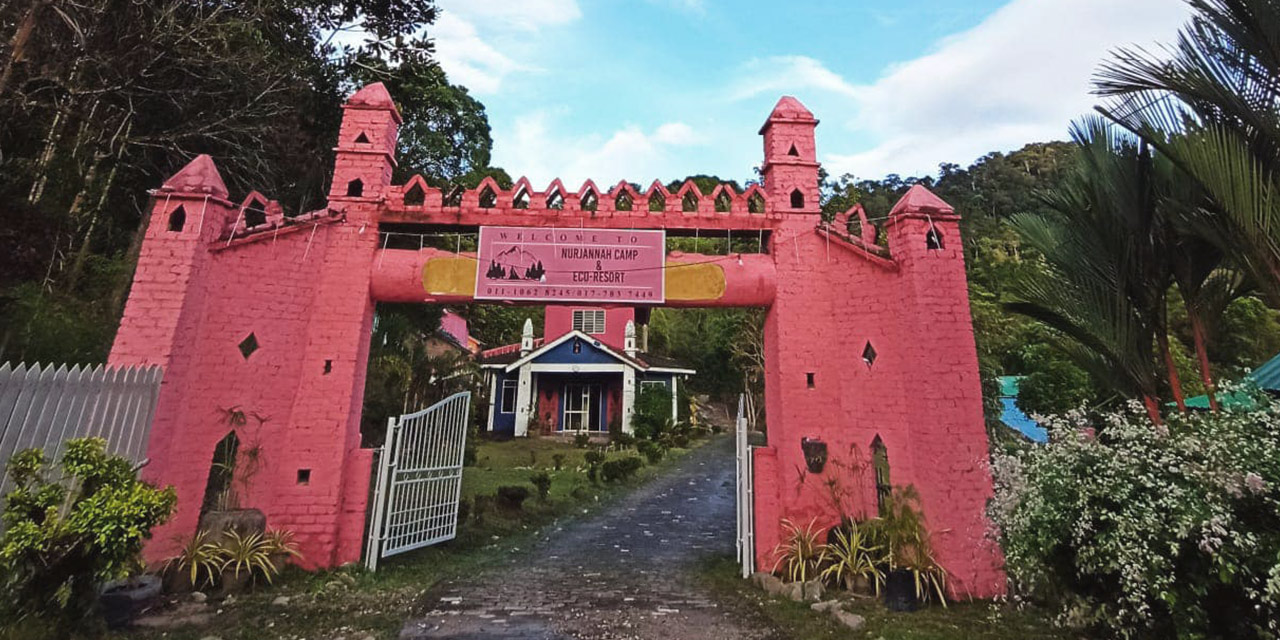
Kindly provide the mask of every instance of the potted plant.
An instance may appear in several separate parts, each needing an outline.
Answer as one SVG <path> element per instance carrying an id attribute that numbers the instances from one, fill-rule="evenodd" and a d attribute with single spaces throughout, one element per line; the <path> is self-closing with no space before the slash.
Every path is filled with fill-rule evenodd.
<path id="1" fill-rule="evenodd" d="M 234 530 L 228 530 L 221 545 L 224 553 L 224 558 L 219 577 L 219 595 L 224 596 L 243 591 L 254 582 L 257 575 L 261 575 L 270 583 L 279 570 L 271 558 L 274 549 L 262 533 L 251 533 L 243 535 Z"/>
<path id="2" fill-rule="evenodd" d="M 923 516 L 918 507 L 919 497 L 913 486 L 893 488 L 886 498 L 879 525 L 888 550 L 884 594 L 885 606 L 894 611 L 912 611 L 918 608 L 921 602 L 936 598 L 943 606 L 947 606 L 945 595 L 946 572 L 934 559 Z"/>
<path id="3" fill-rule="evenodd" d="M 58 638 L 91 631 L 103 623 L 97 614 L 108 607 L 116 624 L 126 623 L 138 606 L 158 591 L 154 578 L 138 578 L 125 584 L 111 582 L 138 570 L 140 551 L 152 528 L 168 519 L 177 500 L 172 488 L 158 489 L 138 479 L 133 461 L 106 453 L 105 441 L 96 437 L 67 440 L 58 473 L 51 469 L 40 449 L 28 449 L 12 455 L 6 468 L 14 488 L 4 498 L 5 531 L 0 536 L 0 547 L 5 550 L 0 566 L 8 598 L 0 604 L 0 618 L 12 623 L 30 619 L 50 621 Z"/>
<path id="4" fill-rule="evenodd" d="M 172 593 L 184 593 L 214 584 L 220 572 L 225 559 L 225 552 L 220 546 L 212 541 L 208 531 L 199 530 L 184 546 L 179 554 L 166 560 L 162 572 L 165 591 Z"/>
<path id="5" fill-rule="evenodd" d="M 125 627 L 140 614 L 151 607 L 157 601 L 162 590 L 162 580 L 160 576 L 139 572 L 127 578 L 109 581 L 103 584 L 100 589 L 99 600 L 102 618 L 109 629 L 120 629 Z"/>

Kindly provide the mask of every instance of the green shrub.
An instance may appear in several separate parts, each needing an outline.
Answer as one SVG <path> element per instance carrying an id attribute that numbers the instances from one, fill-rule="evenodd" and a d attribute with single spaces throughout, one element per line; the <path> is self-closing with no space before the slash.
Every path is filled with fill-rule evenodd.
<path id="1" fill-rule="evenodd" d="M 505 485 L 497 488 L 495 495 L 499 506 L 505 509 L 514 510 L 521 510 L 524 502 L 529 497 L 530 493 L 529 489 L 525 486 L 513 485 Z"/>
<path id="2" fill-rule="evenodd" d="M 597 449 L 587 451 L 584 455 L 584 460 L 587 465 L 587 474 L 589 479 L 593 482 L 597 480 L 600 469 L 606 458 L 605 452 Z"/>
<path id="3" fill-rule="evenodd" d="M 532 475 L 530 480 L 536 489 L 540 500 L 544 502 L 548 500 L 550 490 L 552 483 L 552 477 L 548 472 L 542 471 Z"/>
<path id="4" fill-rule="evenodd" d="M 637 448 L 640 454 L 644 456 L 650 464 L 655 464 L 661 461 L 664 457 L 666 452 L 663 446 L 656 442 L 648 440 L 638 441 Z"/>
<path id="5" fill-rule="evenodd" d="M 168 519 L 177 501 L 173 488 L 159 489 L 137 479 L 132 461 L 105 453 L 105 441 L 97 438 L 70 439 L 61 460 L 61 477 L 54 477 L 47 467 L 43 451 L 34 448 L 16 453 L 9 461 L 8 473 L 15 487 L 6 497 L 3 517 L 5 528 L 0 544 L 0 617 L 15 621 L 30 616 L 49 617 L 71 630 L 96 626 L 97 585 L 104 581 L 120 578 L 138 566 L 139 553 L 152 528 Z"/>
<path id="6" fill-rule="evenodd" d="M 554 470 L 558 471 L 562 470 L 565 459 L 565 455 L 558 453 L 552 456 L 553 460 Z"/>
<path id="7" fill-rule="evenodd" d="M 619 429 L 610 433 L 611 441 L 612 445 L 618 450 L 622 450 L 636 445 L 637 440 L 633 435 L 623 432 Z"/>
<path id="8" fill-rule="evenodd" d="M 629 479 L 637 473 L 645 465 L 641 458 L 634 456 L 629 456 L 605 462 L 601 468 L 601 477 L 606 482 L 610 482 Z"/>
<path id="9" fill-rule="evenodd" d="M 673 428 L 671 397 L 670 391 L 665 387 L 642 385 L 635 401 L 632 421 L 633 431 L 639 439 L 657 440 Z"/>
<path id="10" fill-rule="evenodd" d="M 1136 402 L 1123 411 L 1090 418 L 1077 411 L 1046 420 L 1050 443 L 994 458 L 995 495 L 989 515 L 998 528 L 1009 574 L 1015 587 L 1056 604 L 1066 621 L 1087 626 L 1098 635 L 1153 638 L 1192 637 L 1273 638 L 1280 634 L 1280 407 L 1258 394 L 1255 408 L 1170 416 L 1165 426 L 1154 426 Z"/>
<path id="11" fill-rule="evenodd" d="M 574 436 L 573 441 L 575 448 L 586 449 L 590 444 L 590 435 L 586 433 L 579 433 Z"/>

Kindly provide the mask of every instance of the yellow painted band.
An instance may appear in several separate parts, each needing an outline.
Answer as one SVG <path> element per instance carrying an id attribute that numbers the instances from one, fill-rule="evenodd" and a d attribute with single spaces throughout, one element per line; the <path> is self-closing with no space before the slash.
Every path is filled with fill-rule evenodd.
<path id="1" fill-rule="evenodd" d="M 699 264 L 681 264 L 668 262 L 666 272 L 666 299 L 679 301 L 718 300 L 724 295 L 727 287 L 725 272 L 720 265 L 711 263 Z"/>
<path id="2" fill-rule="evenodd" d="M 422 281 L 424 289 L 430 294 L 434 295 L 457 296 L 474 296 L 476 288 L 476 260 L 467 258 L 443 257 L 428 259 L 423 267 Z"/>

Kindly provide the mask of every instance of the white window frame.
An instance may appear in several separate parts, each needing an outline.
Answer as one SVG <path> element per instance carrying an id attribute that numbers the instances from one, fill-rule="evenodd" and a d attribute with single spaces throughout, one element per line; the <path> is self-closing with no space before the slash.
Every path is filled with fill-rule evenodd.
<path id="1" fill-rule="evenodd" d="M 606 313 L 604 309 L 583 308 L 572 310 L 572 329 L 578 331 L 591 335 L 605 334 L 606 330 Z"/>
<path id="2" fill-rule="evenodd" d="M 669 389 L 669 385 L 665 381 L 659 380 L 641 380 L 640 382 L 642 390 L 645 386 L 660 386 L 665 389 Z"/>
<path id="3" fill-rule="evenodd" d="M 593 401 L 593 395 L 598 395 L 603 399 L 603 394 L 599 392 L 600 385 L 591 383 L 569 383 L 565 385 L 562 400 L 562 420 L 560 426 L 561 431 L 567 433 L 595 433 L 602 432 L 606 427 L 602 422 L 600 428 L 592 430 L 591 425 L 592 414 L 600 409 Z M 569 393 L 571 388 L 576 388 L 582 395 L 578 397 L 582 400 L 583 408 L 578 410 L 571 410 L 569 406 L 570 398 L 573 394 Z M 571 414 L 575 416 L 580 416 L 582 428 L 569 428 L 569 419 Z"/>
<path id="4" fill-rule="evenodd" d="M 518 400 L 518 379 L 512 378 L 507 378 L 502 381 L 498 400 L 499 402 L 499 413 L 506 414 L 511 414 L 515 413 L 515 406 Z M 511 400 L 509 404 L 506 401 L 506 395 L 509 388 L 511 391 Z"/>

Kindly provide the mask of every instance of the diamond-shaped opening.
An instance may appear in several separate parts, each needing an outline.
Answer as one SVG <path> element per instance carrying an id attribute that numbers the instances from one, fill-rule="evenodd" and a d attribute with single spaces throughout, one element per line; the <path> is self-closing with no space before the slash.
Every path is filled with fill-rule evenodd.
<path id="1" fill-rule="evenodd" d="M 168 231 L 173 232 L 181 232 L 185 226 L 186 218 L 185 209 L 181 204 L 170 213 L 168 220 Z"/>
<path id="2" fill-rule="evenodd" d="M 415 183 L 404 195 L 403 204 L 406 206 L 422 206 L 425 202 L 425 192 L 420 184 Z"/>
<path id="3" fill-rule="evenodd" d="M 877 357 L 877 352 L 870 342 L 868 341 L 865 346 L 862 355 L 864 362 L 869 366 L 873 365 Z"/>
<path id="4" fill-rule="evenodd" d="M 238 344 L 238 348 L 242 355 L 246 360 L 255 352 L 259 349 L 259 344 L 255 334 L 251 333 Z"/>
<path id="5" fill-rule="evenodd" d="M 366 134 L 362 131 L 358 135 L 355 140 L 356 143 L 369 143 L 370 141 Z"/>
<path id="6" fill-rule="evenodd" d="M 666 199 L 662 192 L 655 189 L 650 192 L 648 204 L 648 208 L 650 212 L 661 212 L 665 210 L 666 204 Z"/>

